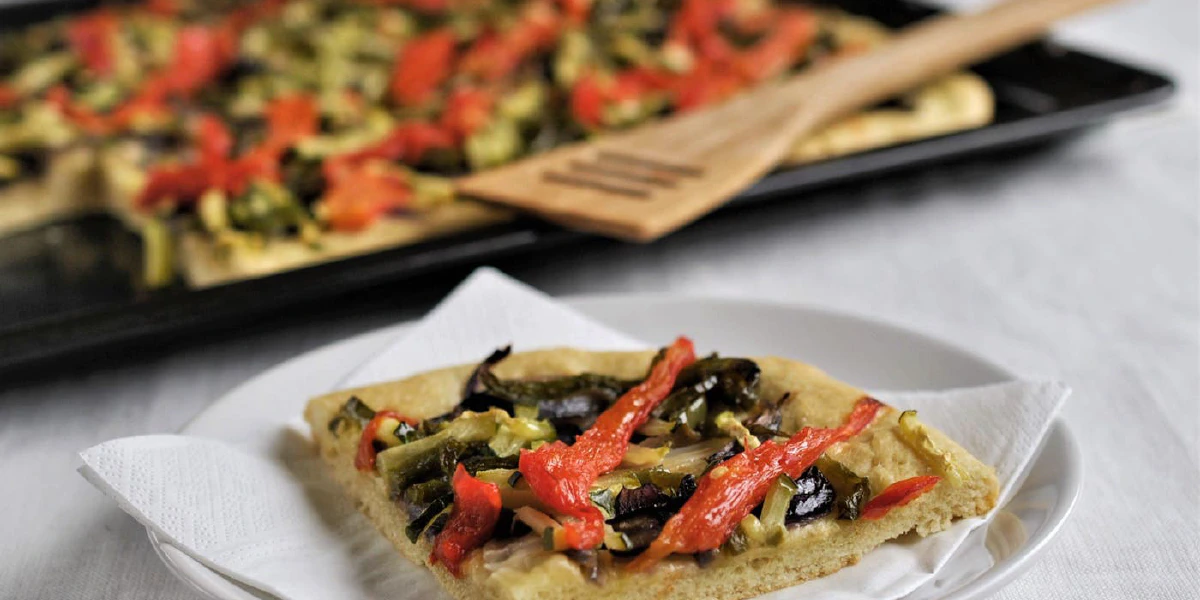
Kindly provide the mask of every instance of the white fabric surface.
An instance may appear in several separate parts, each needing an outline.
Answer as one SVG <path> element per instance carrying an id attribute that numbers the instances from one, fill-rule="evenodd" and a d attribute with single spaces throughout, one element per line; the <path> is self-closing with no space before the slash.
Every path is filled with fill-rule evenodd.
<path id="1" fill-rule="evenodd" d="M 1124 600 L 1129 598 L 1194 599 L 1200 586 L 1200 456 L 1196 438 L 1200 422 L 1200 308 L 1198 234 L 1198 6 L 1195 0 L 1148 0 L 1103 11 L 1062 26 L 1063 38 L 1166 69 L 1184 86 L 1171 108 L 1107 126 L 1063 146 L 1012 158 L 934 169 L 706 221 L 652 246 L 592 245 L 558 251 L 554 257 L 505 262 L 504 270 L 550 293 L 659 292 L 750 297 L 828 305 L 897 322 L 973 348 L 1028 377 L 1070 380 L 1076 394 L 1064 411 L 1087 456 L 1086 488 L 1072 519 L 1029 570 L 995 597 L 1005 600 L 1048 599 Z M 140 526 L 74 473 L 78 450 L 115 437 L 176 431 L 212 400 L 263 369 L 307 349 L 421 313 L 452 283 L 424 280 L 431 292 L 403 284 L 357 294 L 327 309 L 279 319 L 182 348 L 168 345 L 104 370 L 69 361 L 58 380 L 0 386 L 0 539 L 0 599 L 32 600 L 199 598 L 161 566 Z"/>
<path id="2" fill-rule="evenodd" d="M 288 452 L 177 435 L 126 436 L 82 451 L 81 474 L 133 517 L 194 558 L 225 575 L 288 600 L 387 598 L 396 600 L 441 597 L 426 572 L 413 564 L 396 564 L 393 550 L 377 535 L 370 544 L 372 528 L 353 509 L 313 452 Z M 345 386 L 397 379 L 433 368 L 476 361 L 494 348 L 510 343 L 519 351 L 567 345 L 599 349 L 635 349 L 652 347 L 614 331 L 491 269 L 479 269 L 416 326 L 353 372 Z M 1015 382 L 969 389 L 880 395 L 881 399 L 905 410 L 915 410 L 994 469 L 1001 484 L 1000 505 L 1005 504 L 1070 390 L 1058 383 Z M 792 600 L 817 596 L 856 600 L 892 600 L 906 595 L 926 583 L 985 519 L 963 519 L 945 532 L 916 541 L 888 543 L 837 574 L 766 596 L 776 600 Z M 264 434 L 297 430 L 290 410 L 274 416 Z M 362 565 L 385 564 L 384 574 L 362 573 Z M 307 427 L 300 423 L 297 434 L 307 438 Z"/>

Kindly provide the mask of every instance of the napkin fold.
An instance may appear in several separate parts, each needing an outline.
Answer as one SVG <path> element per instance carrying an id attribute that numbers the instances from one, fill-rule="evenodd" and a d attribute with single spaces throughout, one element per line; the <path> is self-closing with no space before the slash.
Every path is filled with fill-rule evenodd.
<path id="1" fill-rule="evenodd" d="M 197 561 L 227 577 L 286 600 L 384 598 L 400 600 L 444 597 L 432 575 L 402 559 L 354 508 L 328 476 L 309 443 L 308 428 L 298 417 L 307 398 L 272 399 L 270 410 L 282 416 L 274 430 L 262 432 L 276 443 L 251 447 L 181 435 L 140 436 L 109 441 L 82 452 L 81 474 L 133 517 Z M 616 350 L 647 348 L 648 344 L 600 324 L 491 269 L 479 269 L 420 322 L 375 357 L 351 372 L 337 387 L 350 387 L 399 378 L 436 367 L 477 361 L 497 347 L 513 343 L 518 350 L 563 346 Z M 968 389 L 928 392 L 876 393 L 882 400 L 899 407 L 919 410 L 922 419 L 944 431 L 983 461 L 994 466 L 1002 486 L 1001 505 L 1010 497 L 1070 390 L 1055 382 L 1013 382 Z M 865 556 L 859 564 L 824 578 L 764 596 L 772 600 L 814 597 L 861 600 L 889 600 L 905 596 L 930 580 L 970 535 L 972 544 L 983 540 L 969 534 L 987 519 L 965 519 L 939 535 L 890 542 Z M 314 396 L 330 390 L 312 390 Z"/>

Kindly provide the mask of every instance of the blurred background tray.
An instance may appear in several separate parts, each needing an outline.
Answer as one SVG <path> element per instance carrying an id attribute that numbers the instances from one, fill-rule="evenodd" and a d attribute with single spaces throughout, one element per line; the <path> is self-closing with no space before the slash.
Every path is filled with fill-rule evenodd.
<path id="1" fill-rule="evenodd" d="M 146 344 L 212 327 L 246 323 L 285 308 L 303 310 L 315 301 L 351 294 L 382 283 L 465 267 L 587 240 L 590 236 L 526 218 L 425 243 L 203 290 L 190 290 L 182 286 L 152 291 L 139 288 L 140 240 L 111 218 L 94 216 L 58 223 L 0 239 L 0 372 L 57 358 Z M 784 170 L 768 176 L 709 218 L 717 219 L 752 204 L 805 201 L 797 195 L 823 186 L 872 178 L 881 174 L 1036 145 L 1059 139 L 1129 111 L 1163 102 L 1175 91 L 1171 81 L 1159 74 L 1046 41 L 1028 45 L 974 68 L 992 87 L 997 102 L 995 121 L 985 127 Z M 830 3 L 897 28 L 938 11 L 926 5 L 892 0 L 838 0 Z M 95 2 L 62 1 L 0 7 L 0 25 L 17 26 Z"/>

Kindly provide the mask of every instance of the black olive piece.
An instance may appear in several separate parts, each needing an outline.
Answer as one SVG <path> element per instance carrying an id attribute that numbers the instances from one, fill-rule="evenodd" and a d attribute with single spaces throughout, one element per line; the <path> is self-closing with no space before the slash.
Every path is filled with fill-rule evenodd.
<path id="1" fill-rule="evenodd" d="M 609 550 L 616 556 L 632 556 L 638 554 L 651 544 L 661 532 L 667 520 L 659 515 L 641 514 L 609 522 L 614 530 L 625 535 L 629 544 L 627 550 Z"/>
<path id="2" fill-rule="evenodd" d="M 411 522 L 406 528 L 406 535 L 410 542 L 416 542 L 421 533 L 430 522 L 447 507 L 452 503 L 452 495 L 448 496 L 443 496 L 435 500 Z"/>
<path id="3" fill-rule="evenodd" d="M 833 509 L 836 499 L 836 492 L 833 486 L 817 467 L 811 466 L 802 473 L 800 477 L 795 480 L 798 490 L 791 500 L 785 521 L 788 525 L 806 522 L 830 513 Z"/>
<path id="4" fill-rule="evenodd" d="M 594 419 L 616 400 L 617 393 L 612 390 L 596 388 L 586 390 L 561 398 L 550 400 L 542 400 L 538 402 L 538 419 L 565 419 L 589 417 Z"/>
<path id="5" fill-rule="evenodd" d="M 232 84 L 244 77 L 262 74 L 266 71 L 266 64 L 258 60 L 243 56 L 239 58 L 223 72 L 218 80 L 222 84 Z"/>
<path id="6" fill-rule="evenodd" d="M 310 204 L 318 199 L 324 191 L 325 183 L 320 160 L 304 158 L 292 148 L 288 148 L 281 157 L 282 174 L 285 186 L 294 193 L 297 199 L 306 204 Z"/>
<path id="7" fill-rule="evenodd" d="M 556 439 L 568 445 L 573 445 L 577 437 L 582 434 L 584 430 L 576 424 L 570 423 L 565 423 L 561 424 L 555 424 L 556 432 Z"/>
<path id="8" fill-rule="evenodd" d="M 695 491 L 696 483 L 695 477 L 689 474 L 682 477 L 677 490 L 668 491 L 653 483 L 647 483 L 635 488 L 622 489 L 617 495 L 613 510 L 615 517 L 622 518 L 635 514 L 649 512 L 658 513 L 676 513 Z"/>
<path id="9" fill-rule="evenodd" d="M 45 149 L 24 149 L 10 155 L 8 155 L 20 165 L 21 173 L 24 175 L 38 176 L 44 174 L 48 168 L 50 152 Z"/>

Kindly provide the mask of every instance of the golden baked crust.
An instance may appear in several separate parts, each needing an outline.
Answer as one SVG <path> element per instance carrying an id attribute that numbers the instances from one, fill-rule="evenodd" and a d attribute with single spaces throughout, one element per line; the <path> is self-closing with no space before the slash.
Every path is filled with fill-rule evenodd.
<path id="1" fill-rule="evenodd" d="M 808 163 L 979 127 L 991 122 L 994 112 L 994 97 L 988 84 L 979 76 L 968 71 L 960 71 L 935 80 L 901 96 L 902 108 L 874 108 L 849 116 L 797 141 L 785 161 L 792 164 Z M 836 46 L 869 48 L 883 43 L 892 35 L 891 31 L 873 20 L 836 11 L 823 11 L 821 20 L 836 41 Z"/>
<path id="2" fill-rule="evenodd" d="M 923 536 L 946 529 L 953 519 L 984 514 L 994 506 L 999 491 L 994 472 L 941 433 L 926 427 L 935 442 L 952 455 L 964 474 L 962 486 L 942 484 L 878 521 L 840 521 L 830 516 L 790 530 L 780 546 L 753 548 L 735 557 L 722 553 L 714 562 L 701 569 L 690 557 L 672 557 L 648 573 L 629 573 L 613 563 L 602 566 L 601 585 L 585 580 L 577 567 L 561 554 L 544 552 L 534 537 L 503 545 L 492 541 L 464 564 L 465 578 L 456 579 L 440 566 L 431 570 L 453 597 L 464 599 L 529 600 L 564 600 L 589 598 L 732 599 L 747 598 L 826 575 L 858 561 L 862 555 L 885 541 L 911 531 Z M 403 533 L 407 520 L 403 510 L 389 500 L 381 478 L 357 471 L 352 465 L 357 440 L 333 435 L 326 426 L 351 394 L 376 410 L 391 409 L 421 420 L 442 414 L 454 408 L 473 364 L 433 371 L 399 381 L 328 394 L 311 400 L 305 412 L 320 453 L 360 509 L 403 555 L 416 563 L 428 566 L 429 542 L 410 543 Z M 781 357 L 754 358 L 763 372 L 759 390 L 765 398 L 792 394 L 784 410 L 784 429 L 838 425 L 864 392 L 833 379 L 813 367 Z M 932 473 L 930 467 L 896 435 L 898 410 L 887 406 L 868 429 L 852 440 L 833 447 L 827 454 L 870 479 L 874 493 L 901 479 Z M 494 368 L 500 378 L 538 378 L 590 372 L 625 378 L 643 377 L 654 352 L 588 352 L 569 348 L 514 354 Z"/>
<path id="3" fill-rule="evenodd" d="M 49 222 L 92 212 L 104 212 L 96 201 L 99 196 L 97 188 L 98 180 L 93 149 L 83 146 L 54 151 L 49 160 L 45 172 L 38 177 L 15 182 L 0 188 L 0 235 L 36 227 Z"/>

